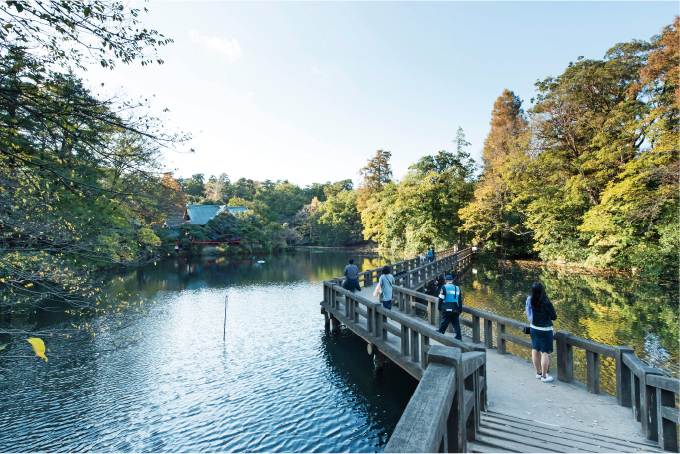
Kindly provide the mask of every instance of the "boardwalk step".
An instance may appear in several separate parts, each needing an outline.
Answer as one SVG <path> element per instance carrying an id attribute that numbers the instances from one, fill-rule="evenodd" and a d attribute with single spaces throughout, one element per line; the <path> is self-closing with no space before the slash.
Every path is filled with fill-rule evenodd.
<path id="1" fill-rule="evenodd" d="M 502 453 L 511 452 L 506 449 L 503 449 L 479 443 L 477 441 L 473 442 L 469 441 L 467 443 L 467 453 Z"/>
<path id="2" fill-rule="evenodd" d="M 505 425 L 509 425 L 514 428 L 531 430 L 545 434 L 554 434 L 554 436 L 576 440 L 616 451 L 621 451 L 642 450 L 648 452 L 663 452 L 656 443 L 641 438 L 637 440 L 627 439 L 620 436 L 614 437 L 608 435 L 563 427 L 557 427 L 526 419 L 508 415 L 492 412 L 482 412 L 481 418 L 482 422 L 493 423 Z"/>
<path id="3" fill-rule="evenodd" d="M 645 452 L 662 452 L 657 445 L 644 441 L 627 440 L 585 431 L 554 426 L 526 419 L 493 412 L 481 412 L 479 431 L 476 439 L 468 441 L 468 452 L 556 452 L 567 453 L 574 452 L 578 453 Z"/>

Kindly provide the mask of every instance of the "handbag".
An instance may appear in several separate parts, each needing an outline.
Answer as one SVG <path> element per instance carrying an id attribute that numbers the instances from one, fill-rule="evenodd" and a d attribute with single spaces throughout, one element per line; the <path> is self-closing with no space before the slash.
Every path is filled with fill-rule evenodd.
<path id="1" fill-rule="evenodd" d="M 523 333 L 527 335 L 530 335 L 530 330 L 531 330 L 530 326 L 524 326 L 522 329 Z"/>
<path id="2" fill-rule="evenodd" d="M 381 288 L 381 286 L 382 285 L 378 284 L 375 289 L 373 293 L 373 296 L 376 297 L 379 295 Z"/>

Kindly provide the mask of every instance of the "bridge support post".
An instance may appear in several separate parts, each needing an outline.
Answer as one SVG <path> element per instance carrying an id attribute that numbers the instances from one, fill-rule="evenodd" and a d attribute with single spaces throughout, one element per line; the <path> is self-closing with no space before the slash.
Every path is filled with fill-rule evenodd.
<path id="1" fill-rule="evenodd" d="M 378 349 L 374 344 L 368 343 L 367 348 L 368 354 L 373 356 L 374 367 L 377 372 L 383 369 L 385 360 L 385 355 L 381 352 Z"/>
<path id="2" fill-rule="evenodd" d="M 616 396 L 618 405 L 631 408 L 632 406 L 631 372 L 630 369 L 623 361 L 623 355 L 627 353 L 634 354 L 634 349 L 626 346 L 620 346 L 615 349 L 616 384 Z"/>
<path id="3" fill-rule="evenodd" d="M 331 323 L 331 331 L 333 332 L 337 332 L 340 330 L 340 326 L 341 324 L 339 320 L 331 314 L 330 313 Z"/>
<path id="4" fill-rule="evenodd" d="M 566 331 L 557 331 L 554 336 L 555 338 L 557 349 L 557 364 L 558 380 L 565 382 L 571 382 L 573 379 L 573 348 L 568 342 L 568 338 L 573 334 Z"/>

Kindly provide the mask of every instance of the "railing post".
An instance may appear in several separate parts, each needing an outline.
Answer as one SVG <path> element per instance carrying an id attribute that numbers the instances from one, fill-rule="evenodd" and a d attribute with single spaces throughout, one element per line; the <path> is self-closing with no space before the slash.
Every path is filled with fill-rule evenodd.
<path id="1" fill-rule="evenodd" d="M 378 313 L 378 304 L 374 304 L 373 307 L 373 313 L 374 319 L 373 323 L 374 329 L 373 335 L 378 338 L 381 338 L 382 332 L 382 315 Z"/>
<path id="2" fill-rule="evenodd" d="M 507 353 L 506 348 L 506 341 L 503 336 L 505 333 L 505 325 L 498 322 L 497 323 L 497 335 L 498 353 L 502 354 L 506 354 Z"/>
<path id="3" fill-rule="evenodd" d="M 425 335 L 421 334 L 420 339 L 420 359 L 421 367 L 424 371 L 427 367 L 428 362 L 427 357 L 427 350 L 430 344 L 430 338 Z"/>
<path id="4" fill-rule="evenodd" d="M 586 358 L 587 380 L 587 390 L 589 393 L 598 394 L 600 390 L 599 367 L 600 366 L 599 355 L 598 353 L 586 350 Z"/>
<path id="5" fill-rule="evenodd" d="M 473 343 L 479 343 L 480 341 L 480 317 L 476 315 L 472 315 L 472 323 Z"/>
<path id="6" fill-rule="evenodd" d="M 487 350 L 493 349 L 493 324 L 492 320 L 484 319 L 484 330 L 485 346 Z"/>
<path id="7" fill-rule="evenodd" d="M 663 417 L 663 407 L 675 408 L 675 397 L 674 393 L 660 388 L 656 388 L 657 425 L 658 431 L 657 440 L 661 449 L 672 452 L 678 452 L 678 440 L 677 421 L 668 420 Z"/>
<path id="8" fill-rule="evenodd" d="M 634 349 L 626 346 L 620 346 L 615 349 L 616 384 L 616 391 L 617 403 L 621 406 L 628 407 L 632 407 L 631 373 L 630 369 L 623 361 L 623 355 L 627 353 L 634 354 Z"/>
<path id="9" fill-rule="evenodd" d="M 566 331 L 557 331 L 554 335 L 557 351 L 557 364 L 558 380 L 565 382 L 571 382 L 573 379 L 573 348 L 568 342 L 568 338 L 573 334 Z"/>
<path id="10" fill-rule="evenodd" d="M 367 315 L 367 327 L 369 335 L 375 335 L 374 330 L 374 317 L 375 319 L 373 312 L 374 312 L 374 308 L 371 304 L 366 307 Z"/>
<path id="11" fill-rule="evenodd" d="M 436 321 L 436 307 L 434 302 L 429 300 L 427 300 L 428 304 L 428 323 L 431 325 L 435 325 Z"/>
<path id="12" fill-rule="evenodd" d="M 381 340 L 386 342 L 388 339 L 388 332 L 385 326 L 388 322 L 387 320 L 387 316 L 383 315 L 384 314 L 379 314 L 380 320 L 379 319 L 380 325 L 380 331 L 379 329 L 380 336 L 379 336 Z"/>
<path id="13" fill-rule="evenodd" d="M 648 439 L 656 441 L 658 436 L 657 405 L 655 388 L 646 384 L 648 375 L 661 375 L 661 371 L 645 366 L 639 378 L 639 383 L 640 397 L 639 401 L 640 405 L 638 414 L 640 418 L 638 419 L 641 423 L 642 434 Z"/>
<path id="14" fill-rule="evenodd" d="M 409 328 L 403 325 L 401 325 L 401 355 L 404 356 L 408 356 L 410 352 L 409 349 Z"/>
<path id="15" fill-rule="evenodd" d="M 420 358 L 420 354 L 419 347 L 420 347 L 418 338 L 419 334 L 416 330 L 410 330 L 410 358 L 412 362 L 418 362 Z"/>

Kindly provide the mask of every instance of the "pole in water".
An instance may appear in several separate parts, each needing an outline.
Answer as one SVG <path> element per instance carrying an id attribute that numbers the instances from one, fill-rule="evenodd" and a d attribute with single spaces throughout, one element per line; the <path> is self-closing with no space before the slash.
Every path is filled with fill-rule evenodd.
<path id="1" fill-rule="evenodd" d="M 224 326 L 223 341 L 226 341 L 226 329 L 227 311 L 228 299 L 228 295 L 226 295 L 225 298 L 225 311 Z"/>

